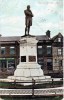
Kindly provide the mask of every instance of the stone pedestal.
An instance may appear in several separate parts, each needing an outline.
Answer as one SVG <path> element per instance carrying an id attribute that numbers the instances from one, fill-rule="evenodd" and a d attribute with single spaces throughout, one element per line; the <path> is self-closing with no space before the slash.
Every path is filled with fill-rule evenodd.
<path id="1" fill-rule="evenodd" d="M 41 67 L 37 62 L 37 44 L 38 40 L 37 42 L 36 37 L 31 36 L 27 35 L 29 36 L 25 36 L 21 38 L 20 43 L 20 61 L 18 66 L 17 64 L 17 67 L 14 73 L 14 76 L 7 77 L 9 78 L 7 79 L 12 79 L 16 81 L 32 81 L 32 79 L 36 80 L 40 80 L 48 78 L 50 78 L 50 76 L 46 76 L 48 77 L 44 76 L 43 69 L 42 71 Z"/>

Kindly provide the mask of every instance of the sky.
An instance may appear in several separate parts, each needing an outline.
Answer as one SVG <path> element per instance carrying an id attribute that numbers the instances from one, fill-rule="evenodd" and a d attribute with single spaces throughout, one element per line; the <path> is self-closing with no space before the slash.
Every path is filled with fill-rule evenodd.
<path id="1" fill-rule="evenodd" d="M 26 9 L 27 5 L 30 5 L 31 7 L 32 12 L 34 16 L 33 19 L 33 23 L 31 27 L 30 28 L 30 34 L 33 35 L 45 35 L 47 30 L 50 30 L 51 32 L 51 37 L 52 37 L 58 34 L 59 32 L 63 34 L 63 0 L 0 0 L 0 34 L 3 36 L 21 36 L 25 34 L 25 19 L 24 10 Z"/>

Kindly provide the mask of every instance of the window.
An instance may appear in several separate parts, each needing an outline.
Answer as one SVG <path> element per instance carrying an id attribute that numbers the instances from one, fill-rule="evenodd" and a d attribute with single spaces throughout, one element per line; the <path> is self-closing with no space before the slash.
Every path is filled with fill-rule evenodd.
<path id="1" fill-rule="evenodd" d="M 1 67 L 1 59 L 0 61 L 0 69 Z"/>
<path id="2" fill-rule="evenodd" d="M 21 62 L 26 62 L 26 56 L 21 56 Z"/>
<path id="3" fill-rule="evenodd" d="M 57 59 L 55 59 L 55 63 L 57 63 Z"/>
<path id="4" fill-rule="evenodd" d="M 38 48 L 42 48 L 42 46 L 38 46 Z"/>
<path id="5" fill-rule="evenodd" d="M 1 47 L 1 54 L 4 55 L 5 53 L 5 47 Z"/>
<path id="6" fill-rule="evenodd" d="M 44 65 L 44 59 L 42 57 L 37 59 L 38 64 L 43 65 Z"/>
<path id="7" fill-rule="evenodd" d="M 52 59 L 47 59 L 47 68 L 48 70 L 52 70 Z"/>
<path id="8" fill-rule="evenodd" d="M 42 55 L 43 53 L 42 46 L 38 46 L 38 47 L 37 51 L 38 55 Z"/>
<path id="9" fill-rule="evenodd" d="M 59 60 L 59 66 L 61 67 L 63 64 L 62 60 Z"/>
<path id="10" fill-rule="evenodd" d="M 10 47 L 10 54 L 15 54 L 15 47 Z"/>
<path id="11" fill-rule="evenodd" d="M 61 42 L 61 38 L 58 38 L 58 42 Z"/>
<path id="12" fill-rule="evenodd" d="M 4 58 L 5 59 L 1 59 L 0 64 L 0 66 L 2 69 L 7 68 L 7 60 Z"/>
<path id="13" fill-rule="evenodd" d="M 58 49 L 58 55 L 59 55 L 63 54 L 61 53 L 61 49 Z"/>
<path id="14" fill-rule="evenodd" d="M 47 55 L 51 54 L 51 46 L 47 46 Z"/>
<path id="15" fill-rule="evenodd" d="M 15 60 L 11 58 L 9 59 L 8 60 L 8 68 L 15 68 Z"/>

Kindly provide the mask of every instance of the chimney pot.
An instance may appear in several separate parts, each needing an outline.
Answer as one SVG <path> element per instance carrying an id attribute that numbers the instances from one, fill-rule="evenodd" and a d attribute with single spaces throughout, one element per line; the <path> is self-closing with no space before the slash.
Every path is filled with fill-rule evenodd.
<path id="1" fill-rule="evenodd" d="M 47 30 L 46 34 L 50 39 L 50 30 Z"/>
<path id="2" fill-rule="evenodd" d="M 2 36 L 0 33 L 0 38 Z"/>

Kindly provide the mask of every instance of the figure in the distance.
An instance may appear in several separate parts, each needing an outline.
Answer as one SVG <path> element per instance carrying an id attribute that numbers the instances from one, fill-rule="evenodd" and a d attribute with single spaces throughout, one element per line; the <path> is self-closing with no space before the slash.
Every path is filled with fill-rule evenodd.
<path id="1" fill-rule="evenodd" d="M 27 32 L 29 36 L 30 26 L 32 26 L 32 19 L 33 15 L 31 10 L 30 9 L 30 5 L 28 5 L 26 10 L 24 10 L 25 16 L 25 26 L 26 24 L 25 31 L 25 35 L 27 35 L 26 32 Z"/>

